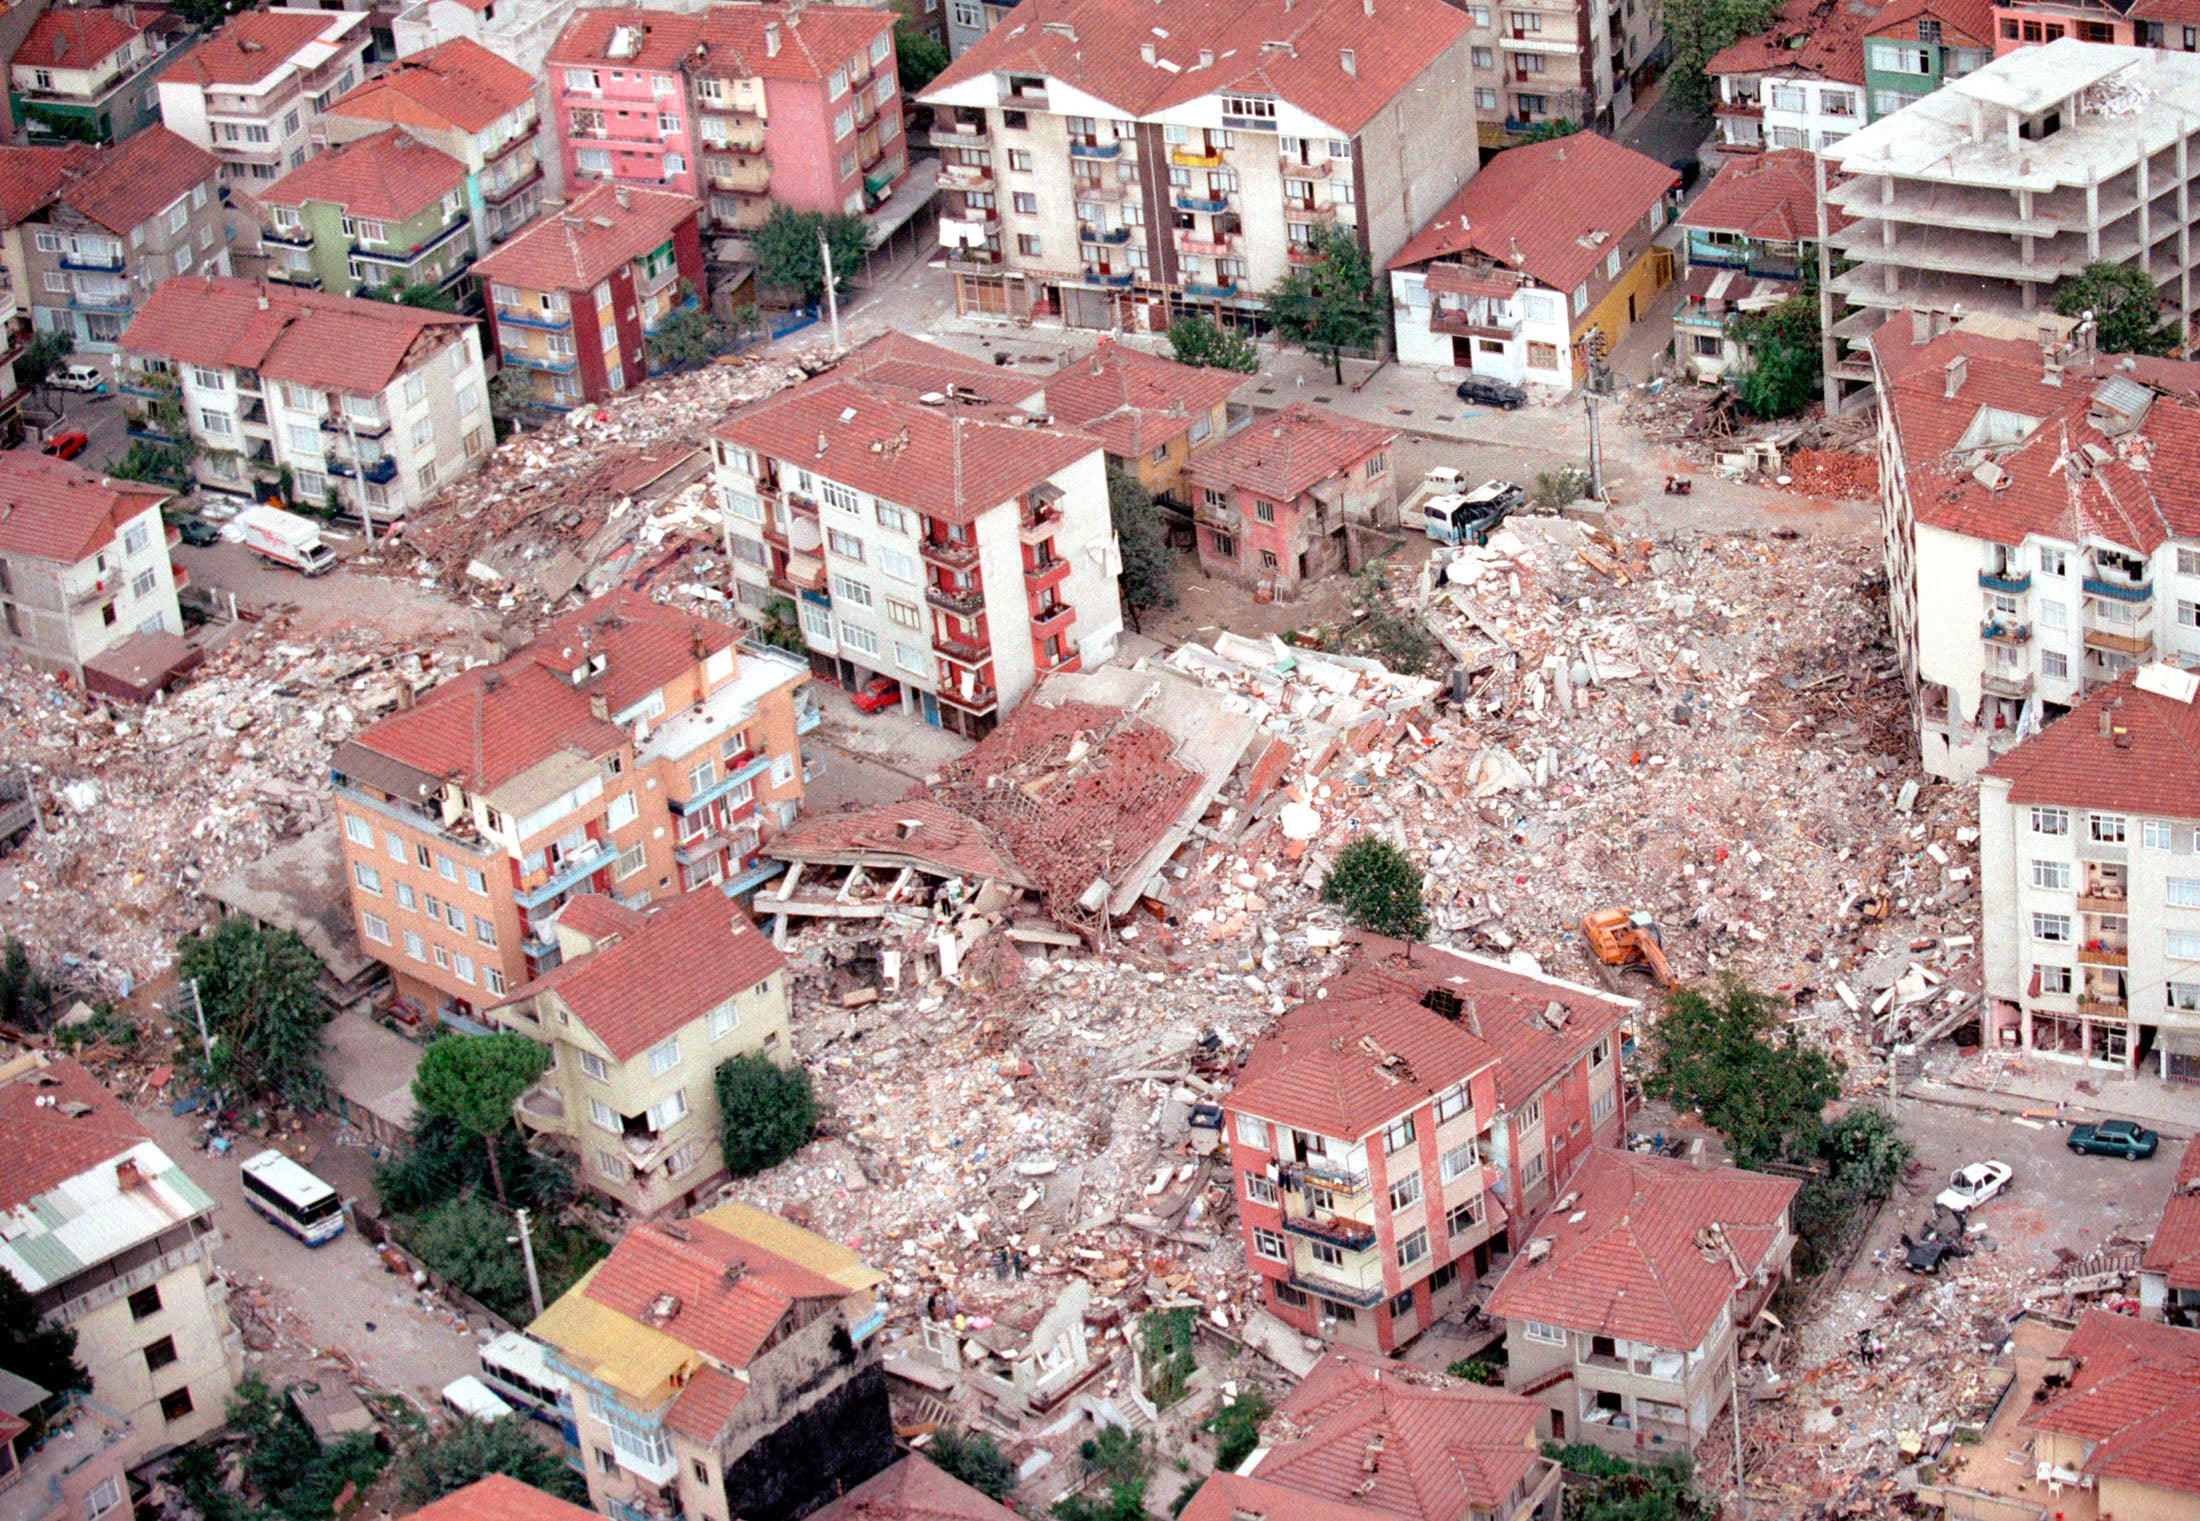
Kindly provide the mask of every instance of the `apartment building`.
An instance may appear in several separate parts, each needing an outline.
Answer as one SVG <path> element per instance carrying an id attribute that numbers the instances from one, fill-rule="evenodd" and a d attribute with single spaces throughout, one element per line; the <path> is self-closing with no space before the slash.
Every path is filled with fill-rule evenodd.
<path id="1" fill-rule="evenodd" d="M 1621 1026 L 1640 1005 L 1576 985 L 1525 973 L 1473 956 L 1359 937 L 1346 969 L 1313 1000 L 1288 1011 L 1253 1047 L 1223 1108 L 1248 1262 L 1261 1280 L 1261 1306 L 1303 1332 L 1387 1354 L 1439 1319 L 1518 1241 L 1591 1147 L 1616 1145 L 1625 1132 L 1617 1059 Z"/>
<path id="2" fill-rule="evenodd" d="M 466 165 L 406 130 L 394 127 L 365 137 L 333 144 L 255 195 L 267 220 L 260 231 L 269 259 L 267 278 L 341 297 L 377 287 L 425 287 L 458 296 L 476 252 L 477 225 L 469 212 Z"/>
<path id="3" fill-rule="evenodd" d="M 1867 0 L 1789 0 L 1770 29 L 1732 42 L 1706 62 L 1705 71 L 1717 88 L 1712 106 L 1721 153 L 1746 153 L 1772 148 L 1822 149 L 1863 127 L 1866 117 L 1863 30 L 1879 9 Z"/>
<path id="4" fill-rule="evenodd" d="M 1864 64 L 1868 118 L 1874 121 L 1898 111 L 1950 79 L 1959 78 L 1988 63 L 1995 53 L 1993 8 L 1988 0 L 1892 0 L 1864 30 Z"/>
<path id="5" fill-rule="evenodd" d="M 2200 14 L 2178 0 L 2138 0 L 2121 10 L 2094 0 L 1996 0 L 1992 7 L 1995 56 L 2023 47 L 2042 44 L 2068 37 L 2079 41 L 2190 52 L 2200 51 Z"/>
<path id="6" fill-rule="evenodd" d="M 1317 1517 L 1327 1521 L 1558 1521 L 1562 1472 L 1557 1462 L 1541 1455 L 1537 1436 L 1541 1407 L 1514 1394 L 1452 1380 L 1411 1366 L 1341 1349 L 1329 1351 L 1281 1401 L 1260 1447 L 1233 1473 L 1213 1473 L 1183 1512 L 1187 1521 L 1235 1521 L 1241 1517 Z"/>
<path id="7" fill-rule="evenodd" d="M 741 640 L 741 629 L 668 610 L 632 593 L 612 592 L 559 619 L 512 659 L 446 681 L 338 747 L 330 765 L 363 949 L 389 967 L 400 994 L 426 1009 L 465 1015 L 496 1004 L 558 963 L 554 917 L 572 898 L 607 893 L 630 908 L 699 888 L 740 894 L 777 869 L 759 865 L 758 849 L 794 819 L 804 788 L 798 736 L 818 720 L 798 690 L 809 677 L 795 660 Z"/>
<path id="8" fill-rule="evenodd" d="M 549 1347 L 552 1366 L 569 1379 L 592 1507 L 606 1515 L 664 1521 L 749 1516 L 800 1516 L 887 1468 L 897 1458 L 877 1335 L 885 1313 L 874 1291 L 885 1278 L 845 1248 L 759 1209 L 733 1202 L 683 1220 L 635 1225 L 615 1248 L 528 1328 Z"/>
<path id="9" fill-rule="evenodd" d="M 1632 111 L 1638 89 L 1648 84 L 1660 65 L 1653 62 L 1663 40 L 1658 7 L 1643 0 L 1524 0 L 1520 3 L 1474 3 L 1461 5 L 1472 23 L 1472 83 L 1481 147 L 1490 151 L 1511 146 L 1536 127 L 1563 120 L 1605 133 Z"/>
<path id="10" fill-rule="evenodd" d="M 138 308 L 163 281 L 180 276 L 219 276 L 230 272 L 217 165 L 213 156 L 157 124 L 112 147 L 24 150 L 58 157 L 35 172 L 43 179 L 59 164 L 60 181 L 38 211 L 14 223 L 2 237 L 16 244 L 25 283 L 17 288 L 36 332 L 66 334 L 77 348 L 93 353 L 111 351 Z"/>
<path id="11" fill-rule="evenodd" d="M 1769 311 L 1799 294 L 1804 271 L 1817 269 L 1821 210 L 1817 204 L 1815 156 L 1800 149 L 1778 149 L 1731 159 L 1676 219 L 1683 232 L 1678 247 L 1686 264 L 1673 319 L 1677 358 L 1686 374 L 1701 382 L 1716 382 L 1751 363 L 1750 347 L 1735 334 L 1731 320 L 1737 313 Z M 1837 230 L 1847 222 L 1842 211 L 1825 210 L 1828 228 Z"/>
<path id="12" fill-rule="evenodd" d="M 1397 432 L 1299 400 L 1263 417 L 1202 455 L 1183 472 L 1186 485 L 1193 494 L 1201 571 L 1290 598 L 1308 583 L 1350 574 L 1366 552 L 1355 555 L 1351 533 L 1397 526 L 1397 490 L 1389 453 Z"/>
<path id="13" fill-rule="evenodd" d="M 38 1317 L 76 1332 L 75 1360 L 91 1375 L 98 1401 L 131 1429 L 119 1447 L 125 1467 L 161 1449 L 197 1440 L 222 1426 L 223 1407 L 242 1369 L 242 1345 L 223 1308 L 226 1291 L 211 1262 L 222 1236 L 211 1220 L 215 1203 L 156 1143 L 124 1106 L 74 1060 L 33 1051 L 0 1065 L 0 1149 L 10 1160 L 0 1183 L 0 1206 L 11 1226 L 0 1246 L 0 1266 L 27 1292 Z"/>
<path id="14" fill-rule="evenodd" d="M 186 577 L 168 559 L 174 539 L 159 510 L 168 491 L 99 477 L 67 461 L 28 450 L 0 451 L 0 498 L 9 508 L 0 518 L 0 649 L 81 681 L 85 664 L 141 633 L 181 634 L 183 628 L 177 594 Z"/>
<path id="15" fill-rule="evenodd" d="M 37 14 L 9 62 L 10 111 L 33 143 L 63 141 L 113 144 L 160 120 L 153 79 L 167 59 L 193 35 L 189 25 L 161 7 L 125 5 L 56 5 Z"/>
<path id="16" fill-rule="evenodd" d="M 219 158 L 223 184 L 254 193 L 304 162 L 316 149 L 308 130 L 313 117 L 363 79 L 371 36 L 368 12 L 275 8 L 242 12 L 169 62 L 157 76 L 159 112 L 165 126 Z"/>
<path id="17" fill-rule="evenodd" d="M 1475 132 L 1469 16 L 1438 0 L 1087 0 L 1026 0 L 1009 23 L 990 29 L 923 92 L 936 114 L 932 142 L 941 151 L 939 233 L 962 313 L 1020 317 L 1051 311 L 1072 327 L 1158 331 L 1188 312 L 1244 323 L 1325 227 L 1347 229 L 1381 268 L 1475 170 L 1475 156 L 1457 151 Z"/>
<path id="18" fill-rule="evenodd" d="M 1882 531 L 1892 633 L 1911 692 L 1923 767 L 1929 775 L 1960 780 L 2071 709 L 2084 694 L 2151 660 L 2200 665 L 2200 507 L 2191 495 L 2192 438 L 2200 413 L 2190 394 L 2190 367 L 2152 359 L 2092 359 L 2074 320 L 2043 315 L 2025 324 L 1981 314 L 1964 317 L 1950 330 L 1930 313 L 1888 322 L 1870 341 L 1878 393 Z"/>
<path id="19" fill-rule="evenodd" d="M 883 200 L 907 173 L 892 12 L 881 6 L 722 4 L 695 13 L 627 8 L 579 10 L 551 49 L 548 72 L 553 122 L 568 184 L 594 178 L 703 198 L 713 231 L 740 237 L 761 224 L 775 203 L 801 210 L 861 213 Z"/>
<path id="20" fill-rule="evenodd" d="M 535 405 L 561 411 L 638 386 L 649 375 L 648 339 L 672 317 L 698 303 L 708 284 L 699 229 L 699 203 L 685 195 L 600 184 L 569 202 L 548 201 L 539 219 L 473 265 L 487 305 L 491 338 L 503 367 L 528 372 Z"/>
<path id="21" fill-rule="evenodd" d="M 134 414 L 133 431 L 160 441 L 162 399 L 179 401 L 184 426 L 201 450 L 195 464 L 197 482 L 216 491 L 260 494 L 287 485 L 293 500 L 336 507 L 379 523 L 404 515 L 476 465 L 493 446 L 478 328 L 468 318 L 237 278 L 175 278 L 157 287 L 119 341 L 118 376 Z"/>
<path id="22" fill-rule="evenodd" d="M 2194 1411 L 2200 1404 L 2200 1331 L 2147 1323 L 2104 1309 L 2088 1308 L 2060 1352 L 2071 1370 L 2062 1388 L 2041 1390 L 2047 1396 L 2019 1421 L 2020 1429 L 2032 1432 L 2032 1452 L 2060 1485 L 2072 1474 L 2088 1508 L 2103 1518 L 2138 1517 L 2191 1521 L 2200 1518 L 2200 1479 L 2191 1463 Z"/>
<path id="23" fill-rule="evenodd" d="M 854 689 L 880 677 L 897 684 L 903 711 L 974 738 L 981 737 L 1046 674 L 1109 659 L 1123 626 L 1115 578 L 1118 566 L 1100 441 L 1036 416 L 1044 390 L 981 361 L 889 334 L 817 380 L 745 407 L 713 432 L 717 482 L 741 601 L 752 608 L 791 599 L 817 672 Z"/>
<path id="24" fill-rule="evenodd" d="M 1246 384 L 1246 377 L 1231 371 L 1186 365 L 1103 340 L 1091 355 L 1068 362 L 1044 382 L 1045 409 L 1058 423 L 1101 440 L 1108 467 L 1125 471 L 1157 499 L 1188 510 L 1191 500 L 1182 480 L 1185 465 L 1251 420 L 1250 408 L 1231 409 L 1230 398 Z"/>
<path id="25" fill-rule="evenodd" d="M 489 1009 L 489 1021 L 549 1046 L 552 1068 L 519 1102 L 517 1116 L 534 1134 L 551 1136 L 572 1149 L 585 1184 L 641 1218 L 692 1207 L 729 1178 L 719 1149 L 720 1115 L 714 1076 L 717 1066 L 736 1056 L 761 1053 L 782 1064 L 792 1062 L 789 989 L 784 959 L 733 900 L 718 891 L 689 891 L 636 910 L 594 894 L 575 897 L 553 919 L 560 964 L 514 990 L 511 1002 Z M 698 814 L 679 816 L 679 853 L 696 861 L 726 850 L 729 831 Z"/>
<path id="26" fill-rule="evenodd" d="M 1561 1443 L 1586 1442 L 1630 1460 L 1652 1461 L 1692 1452 L 1732 1396 L 1732 1340 L 1753 1325 L 1789 1271 L 1795 1238 L 1788 1216 L 1799 1182 L 1728 1167 L 1710 1167 L 1598 1145 L 1564 1184 L 1566 1192 L 1529 1233 L 1483 1308 L 1505 1326 L 1505 1387 L 1540 1402 L 1548 1413 L 1547 1437 Z"/>
<path id="27" fill-rule="evenodd" d="M 540 155 L 540 117 L 531 77 L 471 40 L 461 38 L 402 59 L 332 103 L 316 120 L 316 128 L 333 144 L 373 136 L 393 125 L 464 165 L 466 209 L 481 248 L 503 241 L 533 220 L 542 206 L 544 173 Z"/>
<path id="28" fill-rule="evenodd" d="M 1579 133 L 1501 152 L 1389 261 L 1396 350 L 1401 363 L 1465 369 L 1516 384 L 1570 390 L 1587 376 L 1590 360 L 1610 353 L 1673 276 L 1672 255 L 1654 242 L 1671 217 L 1668 197 L 1680 179 L 1671 167 L 1592 133 Z"/>
<path id="29" fill-rule="evenodd" d="M 2139 1297 L 2142 1318 L 2191 1328 L 2200 1317 L 2200 1136 L 2185 1144 L 2169 1198 L 2140 1264 Z"/>
<path id="30" fill-rule="evenodd" d="M 2193 699 L 2200 677 L 2156 663 L 2101 688 L 2063 719 L 1998 756 L 1980 775 L 1981 881 L 1986 1000 L 1981 1033 L 1988 1044 L 2080 1065 L 2188 1081 L 2200 1079 L 2200 857 L 2195 854 L 2195 821 L 2200 819 L 2188 747 L 2200 730 Z"/>
<path id="31" fill-rule="evenodd" d="M 1823 159 L 1847 177 L 1825 196 L 1852 220 L 1828 242 L 1853 265 L 1825 283 L 1824 327 L 1847 338 L 1888 310 L 2021 314 L 2047 310 L 2055 284 L 2097 260 L 2139 267 L 2156 283 L 2168 318 L 2181 328 L 2194 298 L 2191 242 L 2175 163 L 2192 151 L 2187 124 L 2200 120 L 2200 56 L 2063 40 L 2011 52 L 1824 150 Z M 1843 382 L 1870 380 L 1868 367 L 1836 363 L 1828 372 L 1828 406 L 1837 405 Z M 1872 314 L 1841 317 L 1844 306 Z"/>

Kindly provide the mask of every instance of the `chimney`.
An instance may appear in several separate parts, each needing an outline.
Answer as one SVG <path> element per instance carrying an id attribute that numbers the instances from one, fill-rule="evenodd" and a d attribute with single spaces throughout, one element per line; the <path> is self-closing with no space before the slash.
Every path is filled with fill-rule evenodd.
<path id="1" fill-rule="evenodd" d="M 600 722 L 608 722 L 609 716 L 607 698 L 603 693 L 598 692 L 591 695 L 590 700 L 590 709 L 593 717 Z"/>
<path id="2" fill-rule="evenodd" d="M 142 1186 L 145 1180 L 134 1158 L 125 1158 L 116 1163 L 116 1177 L 118 1189 L 123 1192 L 130 1192 Z"/>
<path id="3" fill-rule="evenodd" d="M 1347 76 L 1357 77 L 1356 56 L 1353 49 L 1346 48 L 1340 50 L 1340 63 L 1343 71 Z M 1372 0 L 1367 0 L 1371 11 L 1372 7 Z"/>
<path id="4" fill-rule="evenodd" d="M 1156 65 L 1157 55 L 1155 46 L 1151 43 L 1141 44 L 1141 51 L 1142 61 L 1149 67 Z"/>
<path id="5" fill-rule="evenodd" d="M 1911 325 L 1911 338 L 1914 345 L 1922 345 L 1930 342 L 1934 335 L 1934 327 L 1933 316 L 1929 311 L 1918 308 L 1912 308 L 1909 313 Z"/>
<path id="6" fill-rule="evenodd" d="M 1363 11 L 1365 16 L 1372 18 L 1375 14 L 1375 0 L 1363 0 Z"/>
<path id="7" fill-rule="evenodd" d="M 632 205 L 628 187 L 622 184 L 615 184 L 614 189 L 615 201 L 621 210 L 630 210 Z"/>
<path id="8" fill-rule="evenodd" d="M 2097 711 L 2097 724 L 2099 738 L 2109 738 L 2112 733 L 2113 724 L 2112 715 L 2108 704 L 2104 703 Z"/>
<path id="9" fill-rule="evenodd" d="M 1205 69 L 1213 67 L 1214 63 L 1214 54 L 1211 49 L 1202 48 L 1199 53 L 1198 68 Z"/>
<path id="10" fill-rule="evenodd" d="M 1957 396 L 1965 380 L 1967 371 L 1967 356 L 1958 353 L 1944 364 L 1944 397 L 1951 399 Z"/>
<path id="11" fill-rule="evenodd" d="M 779 54 L 781 45 L 780 26 L 775 22 L 767 22 L 764 27 L 764 32 L 767 57 L 775 57 Z"/>
<path id="12" fill-rule="evenodd" d="M 412 709 L 416 702 L 416 691 L 410 682 L 400 678 L 397 684 L 397 707 L 400 712 Z"/>

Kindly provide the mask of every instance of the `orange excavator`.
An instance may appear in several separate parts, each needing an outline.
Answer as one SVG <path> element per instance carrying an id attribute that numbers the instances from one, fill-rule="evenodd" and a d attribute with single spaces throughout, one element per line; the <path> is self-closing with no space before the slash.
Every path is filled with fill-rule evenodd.
<path id="1" fill-rule="evenodd" d="M 1610 907 L 1585 916 L 1580 926 L 1592 953 L 1601 963 L 1618 969 L 1641 965 L 1660 989 L 1673 987 L 1674 977 L 1663 951 L 1659 928 L 1650 914 Z"/>

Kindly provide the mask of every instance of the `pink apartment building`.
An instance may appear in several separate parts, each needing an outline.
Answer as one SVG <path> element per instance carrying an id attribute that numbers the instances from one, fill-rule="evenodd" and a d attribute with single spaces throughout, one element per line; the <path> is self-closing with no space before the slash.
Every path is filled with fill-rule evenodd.
<path id="1" fill-rule="evenodd" d="M 706 223 L 717 234 L 739 235 L 761 224 L 775 202 L 801 210 L 865 212 L 889 195 L 908 172 L 891 11 L 881 6 L 724 4 L 693 14 L 631 8 L 578 11 L 550 51 L 547 69 L 560 154 L 570 184 L 599 177 L 694 196 L 706 202 Z"/>

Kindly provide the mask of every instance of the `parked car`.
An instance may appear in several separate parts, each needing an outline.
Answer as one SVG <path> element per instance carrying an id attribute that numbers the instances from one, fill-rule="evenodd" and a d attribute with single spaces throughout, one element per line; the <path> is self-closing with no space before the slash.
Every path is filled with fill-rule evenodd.
<path id="1" fill-rule="evenodd" d="M 2067 1144 L 2074 1153 L 2124 1157 L 2136 1161 L 2152 1157 L 2158 1149 L 2159 1137 L 2156 1132 L 2121 1119 L 2080 1125 L 2071 1131 Z"/>
<path id="2" fill-rule="evenodd" d="M 49 374 L 46 383 L 51 388 L 74 391 L 98 393 L 105 391 L 107 382 L 103 373 L 95 366 L 78 364 L 61 367 Z"/>
<path id="3" fill-rule="evenodd" d="M 219 527 L 199 517 L 194 516 L 183 519 L 177 527 L 184 543 L 198 547 L 204 547 L 217 543 L 222 535 Z"/>
<path id="4" fill-rule="evenodd" d="M 1508 410 L 1517 409 L 1528 401 L 1527 393 L 1521 388 L 1488 376 L 1471 374 L 1456 387 L 1456 395 L 1461 401 Z"/>
<path id="5" fill-rule="evenodd" d="M 1968 1257 L 1972 1251 L 1957 1238 L 1943 1233 L 1936 1221 L 1925 1224 L 1916 1238 L 1905 1232 L 1899 1238 L 1905 1250 L 1904 1267 L 1910 1272 L 1925 1275 L 1937 1275 L 1948 1257 Z"/>
<path id="6" fill-rule="evenodd" d="M 1965 1165 L 1952 1174 L 1949 1186 L 1937 1196 L 1935 1203 L 1949 1210 L 1964 1213 L 1985 1203 L 2000 1193 L 2010 1182 L 2014 1171 L 1999 1159 Z"/>
<path id="7" fill-rule="evenodd" d="M 46 441 L 41 450 L 43 454 L 71 461 L 84 452 L 89 442 L 88 435 L 82 431 L 67 431 L 55 435 Z"/>
<path id="8" fill-rule="evenodd" d="M 852 696 L 853 705 L 862 713 L 870 714 L 898 706 L 901 696 L 899 683 L 891 678 L 878 676 L 864 683 Z"/>

